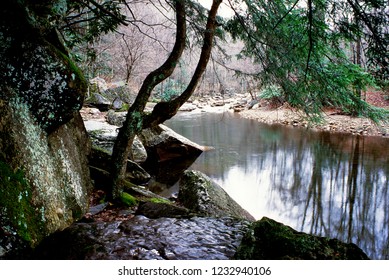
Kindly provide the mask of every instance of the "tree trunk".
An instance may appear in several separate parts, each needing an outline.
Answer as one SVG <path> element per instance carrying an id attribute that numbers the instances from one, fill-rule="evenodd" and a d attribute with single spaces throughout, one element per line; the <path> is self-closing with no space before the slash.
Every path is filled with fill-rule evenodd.
<path id="1" fill-rule="evenodd" d="M 175 0 L 174 4 L 176 16 L 176 31 L 175 44 L 172 51 L 166 61 L 160 67 L 149 74 L 145 79 L 133 104 L 129 109 L 125 121 L 120 129 L 113 149 L 112 160 L 111 178 L 112 186 L 112 193 L 110 198 L 116 199 L 120 196 L 121 190 L 120 183 L 125 175 L 128 157 L 130 153 L 132 144 L 135 137 L 142 129 L 143 125 L 143 119 L 144 109 L 154 87 L 170 76 L 173 72 L 177 63 L 181 56 L 185 47 L 186 35 L 186 19 L 185 0 Z"/>
<path id="2" fill-rule="evenodd" d="M 161 102 L 156 105 L 150 115 L 144 115 L 144 110 L 151 93 L 155 86 L 162 82 L 172 74 L 181 56 L 184 49 L 186 40 L 185 1 L 181 0 L 175 0 L 176 17 L 177 23 L 175 45 L 169 57 L 162 66 L 148 75 L 143 83 L 141 88 L 134 103 L 130 108 L 123 126 L 119 131 L 117 139 L 115 143 L 112 157 L 113 163 L 111 172 L 112 188 L 112 198 L 115 199 L 119 197 L 121 192 L 121 182 L 125 175 L 126 169 L 126 162 L 131 150 L 132 143 L 136 135 L 144 128 L 155 126 L 161 123 L 175 115 L 181 105 L 186 102 L 193 93 L 201 77 L 205 70 L 211 54 L 215 32 L 217 25 L 216 19 L 217 11 L 223 0 L 214 0 L 209 13 L 204 38 L 202 50 L 198 64 L 190 82 L 188 86 L 181 95 L 168 102 Z"/>
<path id="3" fill-rule="evenodd" d="M 206 30 L 204 35 L 203 44 L 199 60 L 194 73 L 189 84 L 182 94 L 175 98 L 169 101 L 165 102 L 159 102 L 154 108 L 150 115 L 146 116 L 143 124 L 143 128 L 155 126 L 169 119 L 175 115 L 180 107 L 190 98 L 197 86 L 200 81 L 202 76 L 205 71 L 211 54 L 215 32 L 217 27 L 217 23 L 216 19 L 217 13 L 219 7 L 223 0 L 214 0 L 209 13 L 206 26 Z"/>

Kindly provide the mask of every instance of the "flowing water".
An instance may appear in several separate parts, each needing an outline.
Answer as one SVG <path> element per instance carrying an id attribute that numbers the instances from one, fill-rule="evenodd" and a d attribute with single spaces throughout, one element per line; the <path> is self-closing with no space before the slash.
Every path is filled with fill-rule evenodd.
<path id="1" fill-rule="evenodd" d="M 180 113 L 166 124 L 177 132 L 202 145 L 213 146 L 214 150 L 204 152 L 191 167 L 206 174 L 218 183 L 244 208 L 258 219 L 265 216 L 275 219 L 298 230 L 317 235 L 337 238 L 345 242 L 353 242 L 363 249 L 371 259 L 389 259 L 389 139 L 374 137 L 364 137 L 322 132 L 315 132 L 307 129 L 265 125 L 252 120 L 243 119 L 231 113 Z"/>

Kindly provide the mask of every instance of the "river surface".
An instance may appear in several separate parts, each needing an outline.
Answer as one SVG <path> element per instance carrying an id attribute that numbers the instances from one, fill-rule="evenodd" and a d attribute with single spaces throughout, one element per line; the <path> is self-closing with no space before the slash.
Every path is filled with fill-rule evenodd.
<path id="1" fill-rule="evenodd" d="M 205 146 L 214 146 L 214 150 L 204 152 L 191 167 L 206 174 L 223 187 L 237 202 L 257 219 L 266 216 L 288 225 L 299 231 L 338 239 L 345 242 L 353 242 L 363 249 L 371 259 L 389 259 L 389 139 L 374 137 L 363 137 L 337 133 L 317 132 L 305 129 L 261 124 L 256 121 L 239 118 L 236 114 L 226 113 L 181 113 L 165 123 L 171 128 L 193 141 Z"/>

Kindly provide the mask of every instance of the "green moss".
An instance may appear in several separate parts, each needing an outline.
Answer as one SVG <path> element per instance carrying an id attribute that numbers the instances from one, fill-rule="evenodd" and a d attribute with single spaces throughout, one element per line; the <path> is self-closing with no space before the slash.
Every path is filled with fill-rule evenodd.
<path id="1" fill-rule="evenodd" d="M 10 234 L 16 234 L 24 240 L 31 244 L 33 246 L 42 238 L 41 234 L 43 225 L 36 211 L 31 204 L 32 194 L 29 185 L 25 179 L 24 172 L 19 169 L 15 171 L 7 164 L 0 160 L 0 210 L 1 208 L 0 216 L 6 217 L 9 226 L 7 228 Z"/>
<path id="2" fill-rule="evenodd" d="M 135 206 L 137 203 L 137 199 L 131 195 L 125 192 L 122 192 L 120 198 L 122 202 L 126 205 L 130 207 Z"/>
<path id="3" fill-rule="evenodd" d="M 151 197 L 150 202 L 164 204 L 172 204 L 172 202 L 170 200 L 161 198 L 152 198 Z"/>
<path id="4" fill-rule="evenodd" d="M 125 103 L 124 103 L 120 109 L 119 112 L 127 112 L 129 110 L 130 106 L 129 104 Z"/>

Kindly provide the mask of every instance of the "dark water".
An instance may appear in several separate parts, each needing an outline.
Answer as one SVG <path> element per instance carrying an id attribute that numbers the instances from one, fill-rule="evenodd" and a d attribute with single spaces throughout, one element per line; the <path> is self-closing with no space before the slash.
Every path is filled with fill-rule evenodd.
<path id="1" fill-rule="evenodd" d="M 264 125 L 252 120 L 241 119 L 232 114 L 184 113 L 165 123 L 177 132 L 200 144 L 215 147 L 215 150 L 203 153 L 191 168 L 202 171 L 217 182 L 239 203 L 259 220 L 263 215 L 284 223 L 298 230 L 317 235 L 340 239 L 345 242 L 353 242 L 359 246 L 373 259 L 389 259 L 389 139 L 314 132 L 304 129 Z"/>

